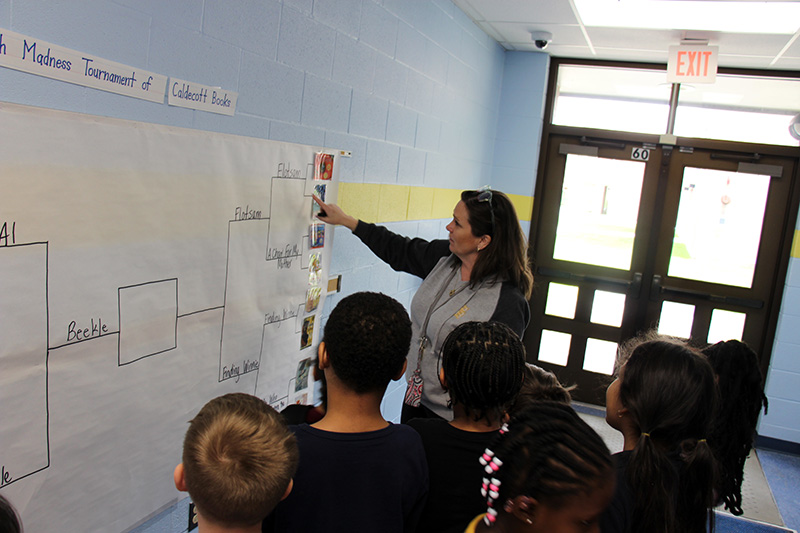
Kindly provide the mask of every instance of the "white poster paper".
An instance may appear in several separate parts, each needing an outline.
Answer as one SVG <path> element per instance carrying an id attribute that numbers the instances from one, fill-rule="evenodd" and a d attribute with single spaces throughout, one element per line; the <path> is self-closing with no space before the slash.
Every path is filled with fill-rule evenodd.
<path id="1" fill-rule="evenodd" d="M 187 423 L 207 400 L 234 390 L 258 395 L 280 410 L 291 402 L 311 402 L 313 385 L 308 378 L 309 360 L 314 357 L 321 306 L 307 307 L 310 279 L 326 285 L 332 235 L 324 233 L 320 247 L 311 249 L 312 193 L 321 182 L 314 179 L 314 160 L 320 148 L 104 118 L 0 103 L 0 322 L 0 469 L 0 490 L 20 509 L 27 532 L 122 532 L 181 497 L 172 483 L 172 470 L 179 461 Z M 326 182 L 326 200 L 336 202 L 336 157 L 333 180 Z"/>

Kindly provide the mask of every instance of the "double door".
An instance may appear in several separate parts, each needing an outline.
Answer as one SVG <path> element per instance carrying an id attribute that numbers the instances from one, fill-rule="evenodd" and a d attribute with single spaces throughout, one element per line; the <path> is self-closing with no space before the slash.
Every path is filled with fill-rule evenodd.
<path id="1" fill-rule="evenodd" d="M 618 343 L 651 328 L 663 334 L 690 339 L 697 347 L 727 339 L 741 339 L 762 355 L 771 348 L 775 318 L 780 301 L 796 215 L 792 200 L 796 158 L 687 146 L 666 146 L 631 140 L 550 135 L 544 179 L 536 192 L 532 244 L 534 252 L 535 291 L 531 300 L 532 320 L 524 338 L 530 361 L 555 372 L 563 383 L 579 385 L 573 395 L 577 400 L 601 404 L 614 367 Z"/>

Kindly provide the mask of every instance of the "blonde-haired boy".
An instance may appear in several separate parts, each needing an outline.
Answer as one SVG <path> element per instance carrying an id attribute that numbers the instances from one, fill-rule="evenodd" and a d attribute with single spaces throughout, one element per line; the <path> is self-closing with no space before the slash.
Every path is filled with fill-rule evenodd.
<path id="1" fill-rule="evenodd" d="M 188 492 L 197 508 L 200 533 L 235 532 L 239 533 L 260 532 L 262 519 L 291 491 L 293 478 L 298 462 L 298 450 L 294 435 L 288 429 L 282 417 L 261 399 L 245 393 L 231 393 L 210 400 L 191 421 L 184 440 L 182 463 L 175 468 L 174 477 L 176 489 Z"/>

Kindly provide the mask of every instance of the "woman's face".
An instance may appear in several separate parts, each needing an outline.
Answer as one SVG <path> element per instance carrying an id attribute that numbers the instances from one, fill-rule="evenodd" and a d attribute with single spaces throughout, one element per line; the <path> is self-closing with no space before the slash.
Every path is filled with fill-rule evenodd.
<path id="1" fill-rule="evenodd" d="M 540 504 L 536 507 L 532 525 L 527 531 L 547 533 L 599 533 L 599 520 L 603 512 L 609 504 L 613 495 L 615 485 L 613 475 L 587 493 L 580 493 L 570 498 L 562 505 L 554 509 L 544 504 Z"/>
<path id="2" fill-rule="evenodd" d="M 467 207 L 463 201 L 459 201 L 454 209 L 453 216 L 453 220 L 445 227 L 449 233 L 450 251 L 463 261 L 477 255 L 479 246 L 483 249 L 489 236 L 475 237 L 472 232 L 472 229 L 469 223 L 469 215 Z"/>

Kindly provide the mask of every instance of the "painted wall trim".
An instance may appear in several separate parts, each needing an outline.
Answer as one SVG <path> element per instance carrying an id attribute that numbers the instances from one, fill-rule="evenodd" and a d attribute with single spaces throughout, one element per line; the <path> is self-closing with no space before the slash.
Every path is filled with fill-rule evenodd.
<path id="1" fill-rule="evenodd" d="M 339 182 L 338 204 L 347 213 L 359 219 L 369 222 L 381 223 L 420 220 L 446 219 L 452 217 L 453 208 L 460 198 L 461 190 L 387 184 Z M 532 196 L 508 194 L 517 212 L 520 221 L 530 221 L 534 200 Z"/>
<path id="2" fill-rule="evenodd" d="M 800 230 L 795 230 L 794 235 L 790 256 L 793 258 L 800 258 Z"/>

